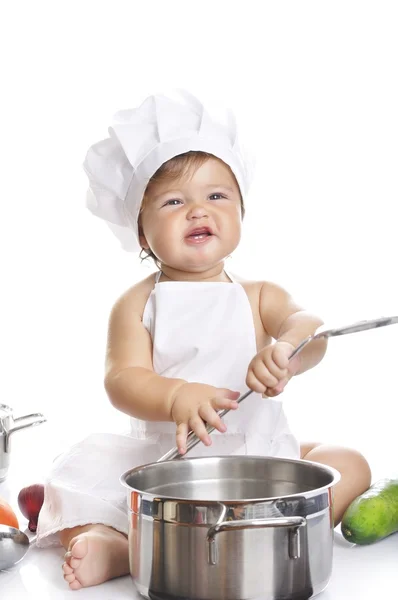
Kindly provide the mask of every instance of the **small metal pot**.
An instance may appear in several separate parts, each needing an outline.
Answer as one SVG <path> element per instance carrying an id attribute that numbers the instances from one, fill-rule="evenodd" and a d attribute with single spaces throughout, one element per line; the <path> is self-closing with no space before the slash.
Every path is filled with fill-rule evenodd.
<path id="1" fill-rule="evenodd" d="M 0 403 L 0 482 L 6 478 L 10 462 L 10 436 L 17 431 L 46 422 L 46 418 L 40 413 L 36 413 L 14 418 L 12 409 L 8 406 Z"/>
<path id="2" fill-rule="evenodd" d="M 341 476 L 333 469 L 313 462 L 267 457 L 241 456 L 222 456 L 153 463 L 127 471 L 120 479 L 128 490 L 130 571 L 138 592 L 147 599 L 159 600 L 306 600 L 325 589 L 331 575 L 333 543 L 332 489 Z"/>

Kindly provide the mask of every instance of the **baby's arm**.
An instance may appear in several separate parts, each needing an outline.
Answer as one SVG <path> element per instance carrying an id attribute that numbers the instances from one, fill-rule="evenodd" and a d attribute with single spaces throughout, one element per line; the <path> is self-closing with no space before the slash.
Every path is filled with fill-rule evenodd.
<path id="1" fill-rule="evenodd" d="M 259 294 L 259 310 L 264 329 L 268 335 L 276 340 L 274 344 L 266 346 L 254 357 L 249 366 L 246 382 L 248 386 L 255 391 L 271 396 L 275 396 L 282 392 L 286 384 L 292 376 L 303 372 L 313 367 L 320 362 L 326 352 L 327 342 L 323 339 L 316 340 L 304 348 L 301 353 L 289 362 L 289 358 L 296 346 L 307 337 L 315 332 L 323 323 L 321 319 L 302 309 L 282 287 L 270 283 L 263 283 Z"/>
<path id="2" fill-rule="evenodd" d="M 112 310 L 109 321 L 105 373 L 105 388 L 112 404 L 122 412 L 143 420 L 172 421 L 171 412 L 172 399 L 177 389 L 185 383 L 184 379 L 165 378 L 153 372 L 152 355 L 152 341 L 149 333 L 143 324 L 141 316 L 144 302 L 140 291 L 133 288 L 118 300 Z"/>
<path id="3" fill-rule="evenodd" d="M 288 292 L 276 284 L 264 283 L 260 293 L 260 313 L 264 328 L 269 335 L 279 342 L 286 342 L 292 346 L 292 350 L 302 342 L 308 336 L 314 334 L 323 323 L 320 318 L 306 311 L 296 303 Z M 302 373 L 318 364 L 326 353 L 327 343 L 326 339 L 318 339 L 311 343 L 300 352 L 299 366 L 295 373 Z"/>

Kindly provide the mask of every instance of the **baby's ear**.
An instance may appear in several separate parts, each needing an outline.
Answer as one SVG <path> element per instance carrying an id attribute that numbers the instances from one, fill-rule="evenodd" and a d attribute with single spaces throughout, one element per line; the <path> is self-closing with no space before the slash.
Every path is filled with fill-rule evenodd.
<path id="1" fill-rule="evenodd" d="M 142 226 L 138 222 L 139 245 L 140 243 L 141 248 L 147 250 L 149 249 L 149 245 L 143 232 Z"/>
<path id="2" fill-rule="evenodd" d="M 144 235 L 139 235 L 139 241 L 141 248 L 145 250 L 149 250 L 150 249 L 146 239 Z"/>

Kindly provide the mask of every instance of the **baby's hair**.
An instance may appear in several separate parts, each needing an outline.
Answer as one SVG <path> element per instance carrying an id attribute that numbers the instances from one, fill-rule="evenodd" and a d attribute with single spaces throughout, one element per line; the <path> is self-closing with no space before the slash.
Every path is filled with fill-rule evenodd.
<path id="1" fill-rule="evenodd" d="M 158 184 L 177 181 L 191 173 L 193 175 L 208 159 L 216 159 L 228 168 L 235 181 L 238 188 L 239 187 L 234 174 L 228 165 L 220 159 L 212 154 L 200 151 L 191 151 L 176 156 L 162 164 L 149 181 L 141 204 L 140 213 L 138 223 L 139 233 L 142 234 L 141 217 L 142 210 L 144 210 L 153 189 Z M 154 253 L 149 249 L 142 248 L 140 255 L 141 261 L 151 257 L 158 268 L 161 268 L 160 262 Z M 240 196 L 242 220 L 244 218 L 245 210 L 243 200 Z"/>

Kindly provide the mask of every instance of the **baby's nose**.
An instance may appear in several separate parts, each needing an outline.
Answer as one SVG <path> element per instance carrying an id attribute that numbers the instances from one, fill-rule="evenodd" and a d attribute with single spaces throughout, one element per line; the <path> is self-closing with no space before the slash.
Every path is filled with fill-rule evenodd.
<path id="1" fill-rule="evenodd" d="M 208 215 L 206 208 L 203 204 L 199 203 L 195 203 L 193 204 L 192 204 L 188 211 L 187 217 L 190 218 L 201 218 Z"/>

